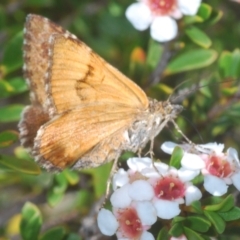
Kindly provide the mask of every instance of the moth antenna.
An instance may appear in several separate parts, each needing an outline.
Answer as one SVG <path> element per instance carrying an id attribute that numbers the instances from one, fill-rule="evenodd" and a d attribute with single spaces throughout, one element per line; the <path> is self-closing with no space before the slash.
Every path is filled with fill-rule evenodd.
<path id="1" fill-rule="evenodd" d="M 177 96 L 173 99 L 172 98 L 171 102 L 175 103 L 177 99 L 184 97 L 182 96 L 190 95 L 190 94 L 195 92 L 195 91 L 205 87 L 208 86 L 212 85 L 216 85 L 223 84 L 229 82 L 234 82 L 237 80 L 226 80 L 226 81 L 215 83 L 208 83 L 200 86 L 199 83 L 192 85 L 183 95 L 182 93 Z M 178 88 L 184 83 L 190 80 L 186 80 L 184 81 L 179 84 L 173 89 L 173 93 L 169 96 L 168 100 L 169 102 L 171 98 L 173 95 L 173 94 L 176 90 Z"/>
<path id="2" fill-rule="evenodd" d="M 190 79 L 186 79 L 188 80 L 185 80 L 174 87 L 172 92 L 169 96 L 167 100 L 167 101 L 171 102 L 171 97 L 172 97 L 174 92 L 183 84 L 188 81 L 190 81 Z"/>
<path id="3" fill-rule="evenodd" d="M 197 133 L 202 143 L 204 142 L 202 137 L 200 133 L 195 126 L 189 119 L 184 116 L 182 116 L 194 129 Z"/>
<path id="4" fill-rule="evenodd" d="M 188 138 L 187 137 L 181 130 L 177 124 L 174 120 L 171 120 L 171 121 L 176 129 L 184 138 L 190 145 L 194 145 L 192 141 Z"/>

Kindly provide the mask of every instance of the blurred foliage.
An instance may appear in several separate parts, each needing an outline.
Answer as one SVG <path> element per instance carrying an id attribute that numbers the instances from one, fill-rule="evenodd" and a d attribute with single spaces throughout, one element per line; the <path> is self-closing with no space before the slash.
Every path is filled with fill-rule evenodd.
<path id="1" fill-rule="evenodd" d="M 57 175 L 41 171 L 24 149 L 19 147 L 17 123 L 20 119 L 20 114 L 24 106 L 29 104 L 27 86 L 22 76 L 21 67 L 23 63 L 22 56 L 23 27 L 27 13 L 35 13 L 49 18 L 75 34 L 96 52 L 144 88 L 148 95 L 159 100 L 166 100 L 171 93 L 171 100 L 184 106 L 185 110 L 177 120 L 178 125 L 188 138 L 197 143 L 216 142 L 225 143 L 226 147 L 235 147 L 239 152 L 240 132 L 240 104 L 239 100 L 240 56 L 239 44 L 240 34 L 240 4 L 226 0 L 222 1 L 212 0 L 204 1 L 197 15 L 193 17 L 186 17 L 179 22 L 179 37 L 170 43 L 160 44 L 150 39 L 148 30 L 141 32 L 136 31 L 125 18 L 125 8 L 134 1 L 126 0 L 117 1 L 95 0 L 2 0 L 0 6 L 0 140 L 0 239 L 39 239 L 43 240 L 58 239 L 72 240 L 87 239 L 87 235 L 99 235 L 90 220 L 94 221 L 96 217 L 96 203 L 104 193 L 110 168 L 110 163 L 97 169 L 93 169 L 76 172 L 66 170 Z M 218 208 L 217 212 L 207 209 L 198 219 L 207 229 L 211 221 L 220 235 L 225 225 L 218 219 L 227 218 Z M 177 131 L 167 128 L 155 139 L 155 157 L 164 159 L 159 147 L 162 142 L 168 140 L 178 141 L 182 140 Z M 240 232 L 239 223 L 231 226 L 230 230 L 220 239 L 236 239 Z M 154 71 L 159 65 L 159 61 L 165 62 L 165 68 L 153 79 Z M 160 240 L 165 235 L 166 229 L 162 228 L 161 232 L 156 231 Z M 184 230 L 190 236 L 194 236 L 195 232 L 186 226 Z M 179 232 L 179 222 L 170 229 L 174 233 Z M 170 56 L 166 61 L 165 56 L 166 50 Z M 191 223 L 191 219 L 181 219 Z M 110 239 L 99 236 L 97 239 Z M 86 224 L 87 216 L 90 222 Z M 90 232 L 86 233 L 87 226 Z"/>

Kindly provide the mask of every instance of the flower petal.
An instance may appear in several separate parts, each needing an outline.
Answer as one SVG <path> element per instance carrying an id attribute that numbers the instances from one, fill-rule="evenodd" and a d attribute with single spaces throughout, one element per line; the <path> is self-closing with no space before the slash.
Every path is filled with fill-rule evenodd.
<path id="1" fill-rule="evenodd" d="M 125 208 L 129 206 L 132 200 L 128 194 L 129 186 L 131 185 L 127 184 L 122 187 L 116 190 L 111 196 L 110 200 L 113 207 L 118 208 Z"/>
<path id="2" fill-rule="evenodd" d="M 202 195 L 201 191 L 196 187 L 194 186 L 191 186 L 187 187 L 185 194 L 185 202 L 187 206 L 191 204 L 194 201 L 201 199 Z"/>
<path id="3" fill-rule="evenodd" d="M 140 2 L 138 3 L 134 3 L 129 6 L 126 11 L 126 13 L 125 13 L 127 18 L 136 29 L 142 31 L 147 29 L 150 25 L 153 19 L 151 12 L 149 8 L 146 4 Z"/>
<path id="4" fill-rule="evenodd" d="M 155 240 L 154 236 L 149 232 L 148 231 L 144 231 L 141 236 L 140 239 L 141 240 Z"/>
<path id="5" fill-rule="evenodd" d="M 220 196 L 224 195 L 227 191 L 228 187 L 224 181 L 224 180 L 221 179 L 215 176 L 209 175 L 205 175 L 204 178 L 204 188 L 210 193 L 215 196 Z"/>
<path id="6" fill-rule="evenodd" d="M 178 215 L 179 215 L 181 211 L 177 202 L 170 201 L 166 200 L 158 199 L 153 201 L 153 204 L 157 211 L 157 216 L 163 219 L 169 219 L 173 218 Z"/>
<path id="7" fill-rule="evenodd" d="M 240 192 L 240 172 L 239 172 L 237 173 L 236 173 L 231 177 L 233 182 L 233 184 Z"/>
<path id="8" fill-rule="evenodd" d="M 205 163 L 202 159 L 202 158 L 195 154 L 188 153 L 184 153 L 183 157 L 181 161 L 182 168 L 183 167 L 187 169 L 194 170 L 199 170 L 205 167 Z"/>
<path id="9" fill-rule="evenodd" d="M 162 151 L 163 151 L 168 154 L 172 154 L 175 147 L 179 145 L 173 142 L 167 141 L 169 142 L 164 142 L 161 146 Z"/>
<path id="10" fill-rule="evenodd" d="M 156 210 L 151 202 L 147 201 L 137 201 L 139 202 L 135 202 L 135 207 L 137 211 L 139 217 L 141 221 L 142 225 L 150 225 L 154 224 L 157 220 L 157 215 Z"/>
<path id="11" fill-rule="evenodd" d="M 147 201 L 152 199 L 154 195 L 154 191 L 152 187 L 149 182 L 148 182 L 144 180 L 136 180 L 129 186 L 128 193 L 131 198 L 136 201 Z"/>
<path id="12" fill-rule="evenodd" d="M 115 234 L 119 226 L 119 225 L 113 213 L 106 209 L 102 208 L 99 212 L 97 218 L 97 220 L 98 226 L 100 230 L 104 235 L 111 236 Z"/>
<path id="13" fill-rule="evenodd" d="M 128 174 L 124 169 L 120 168 L 117 172 L 117 173 L 114 174 L 112 182 L 114 192 L 117 188 L 117 187 L 121 187 L 129 182 L 129 179 Z"/>
<path id="14" fill-rule="evenodd" d="M 181 181 L 185 182 L 190 181 L 196 177 L 198 174 L 199 176 L 200 170 L 190 170 L 183 167 L 181 167 L 178 171 L 178 175 L 181 180 Z"/>
<path id="15" fill-rule="evenodd" d="M 196 15 L 196 14 L 201 3 L 201 0 L 178 0 L 179 7 L 181 12 L 185 15 Z"/>
<path id="16" fill-rule="evenodd" d="M 178 28 L 177 24 L 175 20 L 167 16 L 163 16 L 165 17 L 156 17 L 153 21 L 150 27 L 150 33 L 152 38 L 157 41 L 162 42 L 169 41 L 173 39 L 177 36 Z"/>
<path id="17" fill-rule="evenodd" d="M 204 153 L 204 149 L 208 149 L 215 152 L 216 153 L 222 153 L 224 149 L 224 144 L 219 143 L 219 144 L 215 142 L 213 143 L 209 143 L 205 144 L 197 145 L 197 148 L 199 145 L 199 148 L 200 146 L 199 151 L 203 150 L 202 153 L 203 151 Z"/>
<path id="18" fill-rule="evenodd" d="M 129 168 L 135 172 L 137 172 L 135 171 L 141 172 L 143 169 L 148 168 L 152 166 L 152 159 L 150 158 L 141 158 L 136 157 L 132 158 L 129 158 L 127 161 L 127 165 L 128 163 Z"/>
<path id="19" fill-rule="evenodd" d="M 238 156 L 238 151 L 237 153 L 236 149 L 230 147 L 229 149 L 228 147 L 227 153 L 230 158 L 234 160 L 234 163 L 238 165 L 239 167 L 240 165 L 240 164 Z"/>

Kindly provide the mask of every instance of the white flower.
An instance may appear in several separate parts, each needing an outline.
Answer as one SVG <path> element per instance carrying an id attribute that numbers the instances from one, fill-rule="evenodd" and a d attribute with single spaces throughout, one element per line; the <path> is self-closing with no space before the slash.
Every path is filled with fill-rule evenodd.
<path id="1" fill-rule="evenodd" d="M 101 209 L 98 215 L 97 219 L 99 228 L 102 233 L 106 235 L 111 236 L 115 233 L 119 239 L 129 239 L 150 240 L 154 240 L 153 235 L 147 231 L 151 226 L 151 225 L 155 223 L 157 219 L 156 211 L 151 202 L 140 201 L 142 202 L 133 202 L 132 204 L 125 208 L 120 209 L 116 208 L 113 211 L 113 213 L 105 209 Z"/>
<path id="2" fill-rule="evenodd" d="M 180 211 L 179 204 L 183 204 L 190 205 L 193 201 L 198 200 L 202 197 L 200 190 L 189 182 L 188 181 L 193 179 L 195 176 L 192 171 L 182 170 L 178 170 L 170 166 L 164 173 L 164 169 L 161 170 L 162 174 L 156 178 L 150 178 L 148 181 L 152 184 L 154 191 L 155 196 L 152 201 L 157 211 L 157 216 L 163 219 L 169 219 L 173 218 L 178 215 L 179 215 Z"/>
<path id="3" fill-rule="evenodd" d="M 202 0 L 163 0 L 159 1 L 155 0 L 138 0 L 138 2 L 132 4 L 127 8 L 126 13 L 127 18 L 132 24 L 136 29 L 141 31 L 145 30 L 150 26 L 151 37 L 155 40 L 162 42 L 171 40 L 176 37 L 178 28 L 177 24 L 175 19 L 181 18 L 183 14 L 186 15 L 194 15 L 196 14 Z"/>
<path id="4" fill-rule="evenodd" d="M 240 165 L 237 152 L 234 148 L 229 148 L 226 153 L 223 152 L 224 148 L 224 144 L 209 143 L 205 144 L 192 146 L 188 144 L 178 145 L 185 151 L 183 157 L 181 161 L 182 166 L 186 169 L 195 170 L 200 170 L 204 176 L 204 188 L 210 193 L 215 196 L 221 196 L 226 193 L 228 189 L 228 185 L 233 184 L 240 191 Z M 161 147 L 163 151 L 171 154 L 174 148 L 177 144 L 170 142 L 165 142 Z"/>

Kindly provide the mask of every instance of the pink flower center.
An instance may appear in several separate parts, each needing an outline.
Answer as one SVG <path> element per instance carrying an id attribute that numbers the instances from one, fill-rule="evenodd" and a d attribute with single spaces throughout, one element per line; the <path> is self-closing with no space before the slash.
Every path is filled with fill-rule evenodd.
<path id="1" fill-rule="evenodd" d="M 232 172 L 231 166 L 229 162 L 222 158 L 214 155 L 209 158 L 206 165 L 207 169 L 209 172 L 211 174 L 218 177 L 225 177 L 229 176 Z"/>
<path id="2" fill-rule="evenodd" d="M 147 3 L 152 12 L 156 15 L 168 15 L 175 10 L 176 6 L 176 0 L 148 0 Z"/>
<path id="3" fill-rule="evenodd" d="M 135 209 L 133 208 L 126 208 L 128 209 L 119 210 L 118 213 L 119 214 L 118 219 L 119 224 L 120 228 L 120 232 L 122 233 L 125 238 L 136 239 L 137 239 L 141 236 L 142 232 L 143 231 L 141 222 L 139 218 Z"/>
<path id="4" fill-rule="evenodd" d="M 156 198 L 167 200 L 172 200 L 180 198 L 184 196 L 185 194 L 185 186 L 179 179 L 172 177 L 166 177 L 159 180 L 158 181 L 154 188 L 155 194 L 158 197 Z"/>

